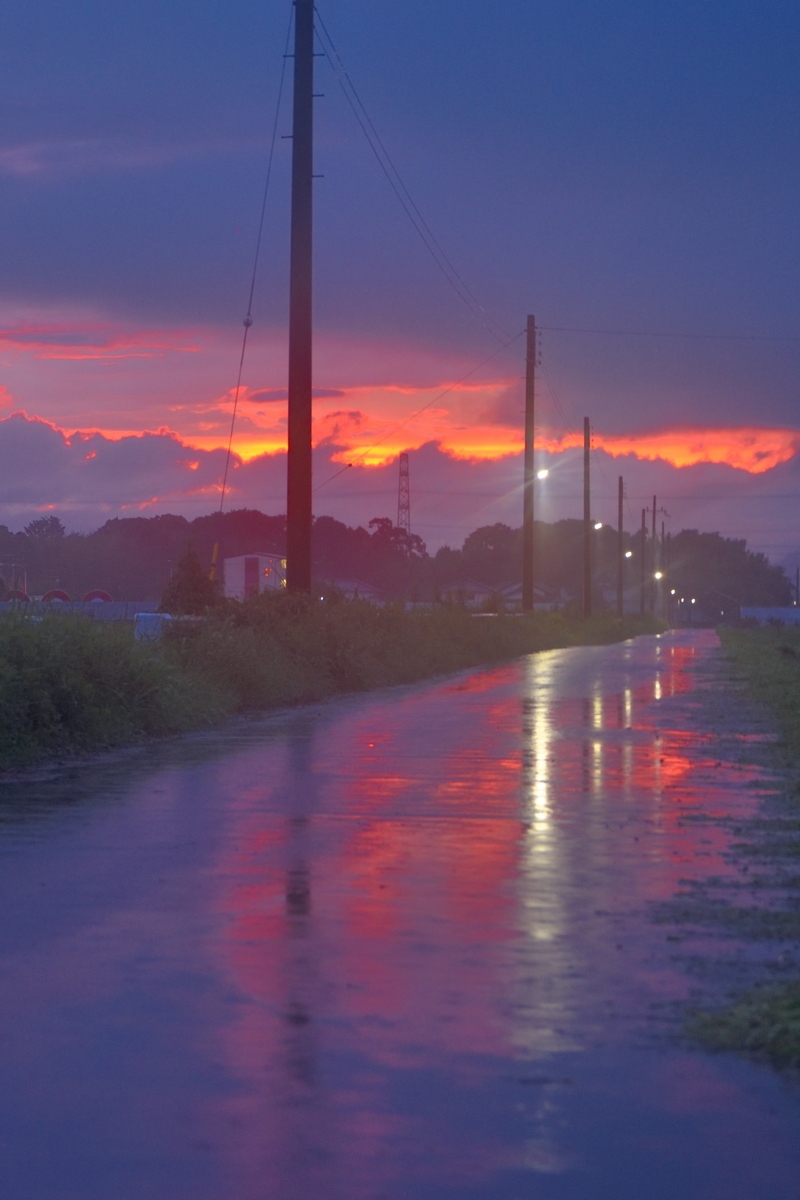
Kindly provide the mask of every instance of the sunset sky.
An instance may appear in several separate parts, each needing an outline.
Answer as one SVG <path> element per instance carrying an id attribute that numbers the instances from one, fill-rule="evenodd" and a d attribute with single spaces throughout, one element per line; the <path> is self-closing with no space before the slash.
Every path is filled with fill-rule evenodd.
<path id="1" fill-rule="evenodd" d="M 800 549 L 796 515 L 800 498 L 800 294 L 798 290 L 798 11 L 787 3 L 634 4 L 541 2 L 320 0 L 319 11 L 412 198 L 487 316 L 479 321 L 438 270 L 386 182 L 325 58 L 317 59 L 316 299 L 315 511 L 353 522 L 396 513 L 397 453 L 411 450 L 412 526 L 433 549 L 495 519 L 520 524 L 523 338 L 500 350 L 534 312 L 542 329 L 537 393 L 540 459 L 552 472 L 539 491 L 538 514 L 548 519 L 580 514 L 579 435 L 584 415 L 593 421 L 595 514 L 615 521 L 616 478 L 625 477 L 629 528 L 656 491 L 670 528 L 697 527 L 743 537 L 778 561 Z M 181 512 L 191 517 L 217 507 L 267 158 L 290 10 L 289 3 L 117 2 L 30 0 L 0 14 L 2 121 L 0 132 L 0 521 L 18 529 L 39 512 L 59 512 L 68 528 L 90 530 L 111 516 Z M 285 509 L 286 339 L 290 141 L 279 135 L 235 437 L 230 506 Z M 287 91 L 277 133 L 292 129 Z"/>

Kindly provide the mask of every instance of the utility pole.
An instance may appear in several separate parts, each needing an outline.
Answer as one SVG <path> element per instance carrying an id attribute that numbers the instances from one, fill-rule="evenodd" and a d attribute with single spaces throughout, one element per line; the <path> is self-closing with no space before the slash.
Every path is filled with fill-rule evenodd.
<path id="1" fill-rule="evenodd" d="M 399 457 L 399 482 L 397 527 L 403 530 L 406 534 L 410 536 L 410 491 L 409 468 L 409 457 L 407 452 L 402 452 Z"/>
<path id="2" fill-rule="evenodd" d="M 646 518 L 647 510 L 643 507 L 642 512 L 640 562 L 640 615 L 644 615 L 646 606 L 646 566 L 645 562 L 647 529 L 646 526 Z"/>
<path id="3" fill-rule="evenodd" d="M 589 417 L 584 417 L 584 536 L 583 559 L 583 618 L 589 618 L 592 614 L 592 569 L 591 534 L 590 477 L 590 449 L 591 435 Z"/>
<path id="4" fill-rule="evenodd" d="M 291 229 L 288 412 L 287 551 L 287 589 L 300 592 L 311 592 L 312 472 L 312 321 L 313 109 L 314 0 L 295 0 L 295 18 Z"/>
<path id="5" fill-rule="evenodd" d="M 525 429 L 522 554 L 522 612 L 532 612 L 534 608 L 534 485 L 535 391 L 536 329 L 535 316 L 529 315 L 527 320 L 526 374 L 525 385 Z"/>
<path id="6" fill-rule="evenodd" d="M 662 520 L 661 527 L 661 535 L 659 559 L 659 570 L 662 574 L 662 578 L 658 581 L 658 589 L 661 602 L 659 606 L 660 615 L 663 619 L 666 614 L 665 610 L 666 606 L 664 601 L 665 593 L 664 589 L 665 585 L 664 575 L 668 581 L 669 577 L 667 572 L 666 561 L 666 546 L 665 521 Z"/>
<path id="7" fill-rule="evenodd" d="M 624 489 L 623 478 L 621 475 L 618 480 L 618 533 L 617 556 L 617 615 L 620 619 L 623 615 L 623 580 L 624 558 L 623 538 L 624 534 L 623 527 L 623 511 Z"/>

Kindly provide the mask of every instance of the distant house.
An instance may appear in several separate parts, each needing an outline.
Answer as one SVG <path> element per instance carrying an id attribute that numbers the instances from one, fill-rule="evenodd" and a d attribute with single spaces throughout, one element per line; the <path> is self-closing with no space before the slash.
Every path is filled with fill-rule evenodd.
<path id="1" fill-rule="evenodd" d="M 543 611 L 551 611 L 558 607 L 559 603 L 564 603 L 565 597 L 554 589 L 546 585 L 534 584 L 534 608 Z M 521 610 L 522 604 L 522 584 L 521 582 L 508 584 L 499 589 L 498 592 L 506 608 L 510 610 Z"/>
<path id="2" fill-rule="evenodd" d="M 463 605 L 469 608 L 475 608 L 479 607 L 498 592 L 498 588 L 470 580 L 451 584 L 441 589 L 441 597 L 444 602 Z"/>
<path id="3" fill-rule="evenodd" d="M 267 590 L 279 590 L 286 587 L 286 559 L 274 554 L 262 553 L 254 553 L 224 559 L 223 568 L 224 583 L 223 588 L 225 597 L 243 600 Z"/>
<path id="4" fill-rule="evenodd" d="M 335 579 L 319 585 L 320 595 L 324 596 L 326 586 L 333 587 L 338 591 L 351 599 L 361 598 L 376 602 L 381 599 L 380 589 L 363 581 L 346 579 Z"/>

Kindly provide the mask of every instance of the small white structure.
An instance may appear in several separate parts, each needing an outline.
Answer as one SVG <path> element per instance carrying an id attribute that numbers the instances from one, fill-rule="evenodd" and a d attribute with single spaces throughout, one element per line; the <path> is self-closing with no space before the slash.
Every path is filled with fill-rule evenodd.
<path id="1" fill-rule="evenodd" d="M 267 590 L 279 590 L 286 587 L 286 559 L 274 554 L 257 553 L 248 555 L 242 555 L 224 559 L 224 593 L 226 597 L 243 600 Z"/>
<path id="2" fill-rule="evenodd" d="M 786 607 L 750 607 L 742 606 L 740 612 L 741 620 L 754 619 L 760 624 L 774 624 L 795 625 L 800 624 L 800 607 L 796 606 Z"/>
<path id="3" fill-rule="evenodd" d="M 144 641 L 157 640 L 161 638 L 167 624 L 174 619 L 170 614 L 157 612 L 138 612 L 135 617 L 134 626 L 135 641 Z"/>

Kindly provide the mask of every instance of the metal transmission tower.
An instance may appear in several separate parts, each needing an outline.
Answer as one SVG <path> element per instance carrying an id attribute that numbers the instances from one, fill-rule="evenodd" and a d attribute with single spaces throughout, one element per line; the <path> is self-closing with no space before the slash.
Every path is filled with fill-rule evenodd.
<path id="1" fill-rule="evenodd" d="M 399 455 L 399 477 L 397 527 L 403 530 L 406 534 L 410 535 L 410 494 L 409 471 L 409 458 L 408 453 L 404 452 Z"/>
<path id="2" fill-rule="evenodd" d="M 532 612 L 534 608 L 534 482 L 535 398 L 536 328 L 534 315 L 527 318 L 527 339 L 525 395 L 525 434 L 523 491 L 522 612 Z"/>
<path id="3" fill-rule="evenodd" d="M 288 407 L 287 560 L 287 586 L 290 590 L 309 592 L 311 585 L 312 463 L 311 427 L 312 423 L 312 280 L 314 4 L 313 0 L 295 0 L 295 29 L 292 174 Z"/>

